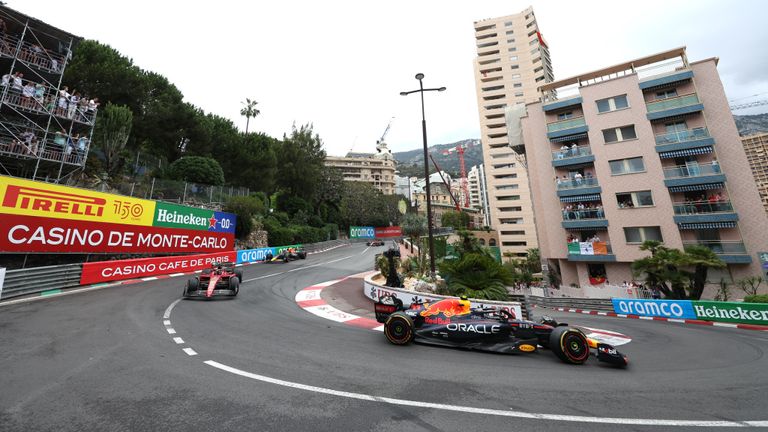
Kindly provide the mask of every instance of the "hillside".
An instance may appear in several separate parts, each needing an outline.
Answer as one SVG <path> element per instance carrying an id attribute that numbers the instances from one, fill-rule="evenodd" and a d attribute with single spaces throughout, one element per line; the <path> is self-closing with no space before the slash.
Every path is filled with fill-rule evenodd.
<path id="1" fill-rule="evenodd" d="M 473 165 L 483 164 L 483 159 L 482 148 L 479 139 L 467 139 L 449 144 L 441 144 L 430 146 L 429 150 L 441 169 L 451 174 L 452 178 L 460 176 L 460 166 L 458 154 L 454 151 L 448 154 L 443 153 L 461 144 L 469 146 L 464 153 L 465 162 L 465 166 L 468 173 Z M 398 163 L 398 169 L 401 176 L 409 176 L 424 177 L 423 158 L 423 148 L 413 150 L 393 153 L 394 157 Z M 435 172 L 434 167 L 430 160 L 430 172 Z"/>
<path id="2" fill-rule="evenodd" d="M 768 113 L 762 113 L 764 114 L 750 115 L 745 115 L 741 116 L 737 115 L 733 116 L 740 135 L 742 136 L 768 132 Z"/>

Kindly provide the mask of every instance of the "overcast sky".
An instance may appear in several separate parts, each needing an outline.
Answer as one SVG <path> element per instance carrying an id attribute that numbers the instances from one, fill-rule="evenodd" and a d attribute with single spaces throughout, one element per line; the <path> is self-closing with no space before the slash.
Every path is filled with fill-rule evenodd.
<path id="1" fill-rule="evenodd" d="M 420 102 L 417 94 L 402 98 L 399 92 L 418 88 L 415 73 L 425 73 L 425 87 L 447 86 L 447 92 L 426 94 L 426 112 L 430 145 L 480 137 L 473 70 L 475 51 L 473 21 L 518 13 L 532 4 L 543 35 L 549 45 L 556 80 L 686 44 L 690 61 L 716 56 L 728 98 L 739 103 L 768 98 L 768 2 L 759 0 L 561 1 L 412 1 L 391 0 L 386 2 L 346 1 L 203 1 L 5 0 L 8 6 L 79 36 L 111 45 L 141 68 L 163 74 L 183 92 L 185 100 L 208 111 L 231 119 L 243 130 L 246 122 L 238 113 L 246 97 L 258 100 L 261 116 L 251 120 L 250 131 L 261 131 L 279 138 L 295 124 L 313 123 L 329 154 L 342 155 L 351 150 L 370 153 L 392 117 L 396 117 L 386 140 L 394 151 L 412 150 L 421 146 Z M 768 106 L 735 112 L 745 114 L 768 112 Z"/>

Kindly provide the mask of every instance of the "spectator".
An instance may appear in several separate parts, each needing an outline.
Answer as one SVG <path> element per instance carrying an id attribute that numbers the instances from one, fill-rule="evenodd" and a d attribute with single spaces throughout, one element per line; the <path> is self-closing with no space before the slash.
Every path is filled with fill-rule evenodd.
<path id="1" fill-rule="evenodd" d="M 713 159 L 711 163 L 712 169 L 714 173 L 720 173 L 720 168 L 717 159 Z"/>
<path id="2" fill-rule="evenodd" d="M 574 180 L 575 180 L 577 185 L 581 185 L 582 183 L 583 177 L 581 173 L 577 172 L 576 172 L 574 176 Z"/>
<path id="3" fill-rule="evenodd" d="M 573 143 L 570 148 L 572 157 L 573 156 L 577 156 L 578 154 L 578 147 L 576 143 Z"/>
<path id="4" fill-rule="evenodd" d="M 55 150 L 63 151 L 66 146 L 67 140 L 67 135 L 65 130 L 61 128 L 61 131 L 57 131 L 55 134 L 53 142 L 58 148 Z"/>
<path id="5" fill-rule="evenodd" d="M 22 82 L 23 74 L 20 72 L 16 72 L 13 77 L 13 81 L 11 89 L 15 96 L 17 97 L 13 99 L 18 99 L 23 91 L 23 80 Z M 14 103 L 18 103 L 18 100 L 13 100 Z"/>
<path id="6" fill-rule="evenodd" d="M 10 83 L 14 76 L 9 73 L 2 76 L 2 80 L 0 81 L 0 85 L 2 88 L 0 91 L 4 91 L 6 88 L 10 86 Z"/>
<path id="7" fill-rule="evenodd" d="M 29 80 L 26 85 L 23 87 L 22 91 L 21 106 L 24 108 L 30 109 L 34 107 L 35 85 Z"/>
<path id="8" fill-rule="evenodd" d="M 67 114 L 68 102 L 70 97 L 70 93 L 68 91 L 68 87 L 64 86 L 59 92 L 58 102 L 57 106 L 56 115 L 63 117 Z"/>
<path id="9" fill-rule="evenodd" d="M 44 106 L 45 92 L 45 87 L 41 82 L 35 85 L 34 99 L 36 103 L 36 108 L 39 110 L 43 110 Z"/>
<path id="10" fill-rule="evenodd" d="M 68 109 L 67 116 L 69 119 L 73 119 L 75 115 L 80 99 L 80 95 L 79 92 L 74 92 L 70 96 L 68 102 Z"/>

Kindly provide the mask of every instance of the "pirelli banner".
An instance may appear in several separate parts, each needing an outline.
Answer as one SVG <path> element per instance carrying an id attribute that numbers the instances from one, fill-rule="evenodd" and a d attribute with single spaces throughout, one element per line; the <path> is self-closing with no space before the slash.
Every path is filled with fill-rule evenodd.
<path id="1" fill-rule="evenodd" d="M 55 253 L 207 253 L 234 250 L 235 215 L 183 206 L 4 176 L 0 176 L 0 252 L 21 253 L 47 252 Z"/>

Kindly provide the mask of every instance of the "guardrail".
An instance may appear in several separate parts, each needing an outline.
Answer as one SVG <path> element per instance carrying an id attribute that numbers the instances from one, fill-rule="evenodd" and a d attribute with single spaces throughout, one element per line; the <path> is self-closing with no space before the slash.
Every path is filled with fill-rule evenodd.
<path id="1" fill-rule="evenodd" d="M 2 293 L 2 299 L 12 298 L 29 294 L 39 293 L 52 290 L 70 288 L 79 286 L 82 269 L 82 264 L 67 264 L 69 265 L 51 266 L 12 270 L 6 272 L 5 282 Z"/>
<path id="2" fill-rule="evenodd" d="M 529 303 L 541 307 L 545 307 L 552 308 L 556 307 L 582 309 L 604 311 L 613 311 L 613 305 L 611 299 L 592 299 L 561 297 L 548 297 L 526 296 Z"/>
<path id="3" fill-rule="evenodd" d="M 67 289 L 80 286 L 83 264 L 72 264 L 27 268 L 7 271 L 2 291 L 0 295 L 1 300 L 33 294 L 39 294 L 47 291 Z M 335 246 L 349 244 L 349 240 L 333 240 L 317 243 L 303 245 L 307 252 L 317 252 L 329 249 Z"/>

